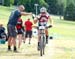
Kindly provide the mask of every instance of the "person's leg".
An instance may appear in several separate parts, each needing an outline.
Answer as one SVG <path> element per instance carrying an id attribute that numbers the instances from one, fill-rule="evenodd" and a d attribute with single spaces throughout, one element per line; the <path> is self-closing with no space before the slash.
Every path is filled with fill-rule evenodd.
<path id="1" fill-rule="evenodd" d="M 8 49 L 10 52 L 11 48 L 11 41 L 12 37 L 9 37 L 8 40 Z"/>
<path id="2" fill-rule="evenodd" d="M 29 44 L 30 44 L 32 36 L 32 31 L 29 31 Z"/>
<path id="3" fill-rule="evenodd" d="M 48 44 L 48 30 L 46 28 L 45 32 L 46 36 L 46 44 Z"/>
<path id="4" fill-rule="evenodd" d="M 31 38 L 29 38 L 29 44 L 31 44 L 30 41 L 31 43 Z"/>
<path id="5" fill-rule="evenodd" d="M 17 35 L 16 30 L 14 26 L 12 26 L 12 39 L 14 50 L 14 52 L 17 52 L 16 41 L 16 39 Z"/>
<path id="6" fill-rule="evenodd" d="M 16 45 L 16 41 L 14 37 L 12 37 L 13 46 L 14 48 L 14 52 L 17 51 Z"/>
<path id="7" fill-rule="evenodd" d="M 11 42 L 12 40 L 11 33 L 12 35 L 11 30 L 11 26 L 9 25 L 7 26 L 8 36 L 8 51 L 12 50 L 11 49 Z"/>
<path id="8" fill-rule="evenodd" d="M 9 39 L 8 40 L 8 50 L 10 50 L 12 45 L 14 46 L 14 51 L 16 51 L 16 39 L 15 41 L 16 35 L 15 26 L 9 25 L 7 26 L 9 27 L 7 27 Z"/>
<path id="9" fill-rule="evenodd" d="M 40 50 L 40 30 L 38 30 L 38 50 Z"/>
<path id="10" fill-rule="evenodd" d="M 18 44 L 18 48 L 20 48 L 22 41 L 22 34 L 18 34 L 18 38 L 19 42 Z"/>
<path id="11" fill-rule="evenodd" d="M 28 35 L 28 31 L 26 31 L 24 39 L 24 44 L 26 41 L 26 39 Z"/>

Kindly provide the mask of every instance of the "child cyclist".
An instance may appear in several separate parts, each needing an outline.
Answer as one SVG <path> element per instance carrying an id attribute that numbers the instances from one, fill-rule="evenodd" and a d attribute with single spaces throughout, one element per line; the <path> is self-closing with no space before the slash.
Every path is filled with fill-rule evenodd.
<path id="1" fill-rule="evenodd" d="M 38 23 L 38 26 L 43 26 L 41 25 L 46 26 L 47 26 L 48 22 L 49 21 L 51 25 L 49 26 L 52 27 L 53 25 L 53 20 L 51 19 L 49 14 L 48 13 L 46 8 L 44 7 L 43 6 L 40 10 L 40 15 L 39 13 L 38 17 L 35 18 L 34 21 L 35 24 Z M 46 38 L 46 42 L 48 45 L 48 29 L 45 29 Z M 38 51 L 39 49 L 40 41 L 39 34 L 38 32 Z M 40 30 L 37 31 L 40 32 Z"/>

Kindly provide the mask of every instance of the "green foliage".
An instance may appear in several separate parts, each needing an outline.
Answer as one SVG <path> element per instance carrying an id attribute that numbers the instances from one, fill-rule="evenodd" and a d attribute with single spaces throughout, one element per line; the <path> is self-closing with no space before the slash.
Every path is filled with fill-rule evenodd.
<path id="1" fill-rule="evenodd" d="M 10 0 L 10 4 L 13 5 L 15 0 Z"/>
<path id="2" fill-rule="evenodd" d="M 75 0 L 4 0 L 4 4 L 5 6 L 9 6 L 14 4 L 15 5 L 22 5 L 22 3 L 25 7 L 25 9 L 27 12 L 31 12 L 35 13 L 35 8 L 34 4 L 38 3 L 36 4 L 40 5 L 38 7 L 38 12 L 39 14 L 39 10 L 42 6 L 46 6 L 44 7 L 48 8 L 48 12 L 51 14 L 62 15 L 64 15 L 64 19 L 69 19 L 67 20 L 71 19 L 74 20 L 75 18 L 74 19 L 75 15 L 75 11 L 74 13 L 75 9 Z"/>
<path id="3" fill-rule="evenodd" d="M 75 21 L 75 7 L 73 3 L 70 3 L 66 8 L 64 16 L 65 21 L 66 20 L 71 20 Z"/>
<path id="4" fill-rule="evenodd" d="M 58 3 L 58 7 L 57 10 L 58 8 L 57 12 L 59 13 L 56 14 L 60 15 L 63 15 L 64 11 L 64 5 L 62 4 L 59 5 Z"/>
<path id="5" fill-rule="evenodd" d="M 56 0 L 45 0 L 48 4 L 49 5 L 48 10 L 51 14 L 57 14 L 58 10 L 58 6 L 57 8 L 58 4 L 58 1 Z"/>
<path id="6" fill-rule="evenodd" d="M 10 6 L 10 0 L 4 0 L 4 6 Z"/>
<path id="7" fill-rule="evenodd" d="M 25 6 L 27 12 L 35 12 L 35 8 L 34 4 L 38 3 L 36 4 L 40 5 L 38 6 L 38 10 L 39 12 L 39 7 L 42 6 L 48 7 L 47 6 L 49 5 L 43 0 L 20 0 L 18 3 L 19 5 L 22 4 Z"/>
<path id="8" fill-rule="evenodd" d="M 46 1 L 45 3 L 45 0 L 39 0 L 40 7 L 41 6 L 49 7 L 47 6 L 49 6 Z"/>

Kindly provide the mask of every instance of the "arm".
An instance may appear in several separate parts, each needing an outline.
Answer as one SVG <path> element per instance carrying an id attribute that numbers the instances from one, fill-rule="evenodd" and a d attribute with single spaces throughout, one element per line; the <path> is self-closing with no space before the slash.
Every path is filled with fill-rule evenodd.
<path id="1" fill-rule="evenodd" d="M 26 30 L 26 22 L 25 20 L 24 27 L 25 32 Z"/>
<path id="2" fill-rule="evenodd" d="M 49 15 L 49 21 L 52 26 L 53 26 L 53 21 L 50 17 Z"/>
<path id="3" fill-rule="evenodd" d="M 32 15 L 32 13 L 21 12 L 21 15 L 25 15 L 24 16 L 28 15 Z"/>
<path id="4" fill-rule="evenodd" d="M 23 20 L 22 22 L 22 30 L 24 31 Z"/>
<path id="5" fill-rule="evenodd" d="M 37 18 L 34 18 L 34 23 L 35 25 L 38 21 Z"/>

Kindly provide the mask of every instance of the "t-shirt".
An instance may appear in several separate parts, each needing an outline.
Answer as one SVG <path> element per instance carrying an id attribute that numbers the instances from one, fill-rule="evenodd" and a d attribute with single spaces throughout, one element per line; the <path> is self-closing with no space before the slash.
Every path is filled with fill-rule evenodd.
<path id="1" fill-rule="evenodd" d="M 21 17 L 21 14 L 19 10 L 16 10 L 12 12 L 9 18 L 8 25 L 10 24 L 11 25 L 16 26 L 17 22 L 19 17 Z"/>
<path id="2" fill-rule="evenodd" d="M 32 29 L 32 25 L 33 25 L 31 21 L 30 22 L 29 20 L 25 22 L 25 30 L 27 31 L 31 31 Z"/>
<path id="3" fill-rule="evenodd" d="M 21 18 L 19 18 L 17 22 L 16 28 L 18 29 L 16 30 L 22 29 L 22 24 L 23 22 Z"/>

